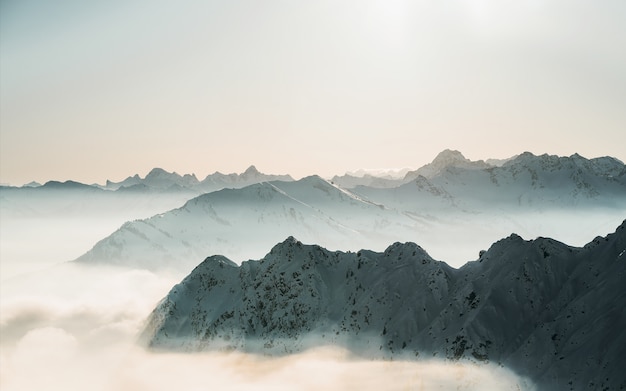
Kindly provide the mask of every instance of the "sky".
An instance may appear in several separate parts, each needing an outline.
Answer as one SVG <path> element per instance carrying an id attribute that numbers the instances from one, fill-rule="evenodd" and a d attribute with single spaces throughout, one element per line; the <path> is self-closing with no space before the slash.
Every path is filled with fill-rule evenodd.
<path id="1" fill-rule="evenodd" d="M 71 180 L 102 184 L 107 179 L 118 181 L 136 173 L 144 176 L 153 166 L 202 177 L 214 172 L 241 172 L 252 164 L 265 173 L 328 176 L 362 168 L 417 168 L 429 162 L 444 148 L 458 149 L 471 159 L 504 158 L 526 151 L 562 155 L 580 154 L 588 158 L 610 155 L 626 162 L 626 2 L 620 0 L 453 0 L 444 2 L 396 0 L 335 1 L 249 0 L 215 1 L 147 1 L 9 0 L 0 2 L 0 183 L 19 185 L 32 181 Z"/>

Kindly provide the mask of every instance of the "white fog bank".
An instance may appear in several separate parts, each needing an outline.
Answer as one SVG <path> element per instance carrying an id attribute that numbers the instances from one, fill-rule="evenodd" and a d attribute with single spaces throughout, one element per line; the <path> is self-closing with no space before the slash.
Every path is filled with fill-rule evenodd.
<path id="1" fill-rule="evenodd" d="M 4 281 L 0 290 L 0 388 L 6 391 L 45 390 L 168 390 L 172 389 L 203 390 L 218 387 L 229 390 L 317 390 L 321 389 L 402 390 L 534 390 L 532 384 L 506 369 L 493 365 L 478 365 L 470 363 L 433 361 L 372 361 L 350 357 L 346 351 L 332 347 L 321 347 L 304 353 L 277 358 L 270 358 L 236 352 L 228 353 L 177 354 L 147 352 L 136 344 L 137 337 L 149 312 L 177 281 L 177 277 L 158 276 L 149 272 L 102 268 L 85 268 L 74 265 L 64 265 L 40 273 Z"/>

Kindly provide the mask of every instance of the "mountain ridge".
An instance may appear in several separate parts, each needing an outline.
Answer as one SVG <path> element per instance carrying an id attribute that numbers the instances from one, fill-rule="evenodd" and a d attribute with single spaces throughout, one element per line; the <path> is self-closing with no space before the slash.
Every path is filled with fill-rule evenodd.
<path id="1" fill-rule="evenodd" d="M 321 239 L 337 247 L 349 240 L 365 244 L 367 239 L 361 232 L 380 231 L 382 238 L 391 236 L 376 227 L 377 222 L 389 214 L 379 205 L 371 203 L 329 183 L 318 176 L 310 176 L 297 181 L 281 181 L 263 182 L 240 189 L 225 189 L 201 195 L 189 200 L 182 207 L 145 219 L 126 223 L 108 237 L 96 243 L 92 249 L 75 261 L 86 263 L 112 262 L 117 264 L 158 269 L 160 264 L 173 267 L 184 263 L 186 269 L 193 265 L 207 253 L 228 251 L 239 254 L 245 259 L 255 256 L 251 249 L 264 247 L 290 234 L 297 234 L 303 237 Z M 234 241 L 238 237 L 248 237 L 245 247 Z M 395 223 L 388 223 L 387 228 L 392 228 Z"/>
<path id="2" fill-rule="evenodd" d="M 528 376 L 541 387 L 579 389 L 593 388 L 616 389 L 626 386 L 626 376 L 618 365 L 626 353 L 625 316 L 622 310 L 626 297 L 623 279 L 626 274 L 626 219 L 612 234 L 596 238 L 584 247 L 572 247 L 548 238 L 525 240 L 514 234 L 496 242 L 476 260 L 456 269 L 431 257 L 416 243 L 394 243 L 381 253 L 364 250 L 355 253 L 326 250 L 317 245 L 304 245 L 292 236 L 276 245 L 260 261 L 247 261 L 238 266 L 221 256 L 209 257 L 199 265 L 158 304 L 149 319 L 141 339 L 152 348 L 159 350 L 242 350 L 265 354 L 291 354 L 319 344 L 340 344 L 359 354 L 378 357 L 437 357 L 455 360 L 489 361 L 508 366 L 523 376 Z"/>
<path id="3" fill-rule="evenodd" d="M 81 262 L 109 261 L 121 264 L 128 262 L 151 268 L 150 263 L 186 263 L 187 271 L 208 253 L 221 253 L 241 261 L 262 256 L 259 251 L 289 235 L 295 235 L 306 241 L 318 243 L 326 247 L 355 250 L 367 246 L 379 248 L 394 240 L 407 241 L 419 238 L 422 243 L 440 242 L 439 235 L 450 235 L 450 226 L 456 227 L 459 236 L 467 237 L 465 229 L 489 231 L 489 226 L 504 226 L 488 240 L 494 240 L 509 231 L 534 224 L 532 215 L 550 213 L 582 216 L 584 212 L 591 217 L 586 221 L 602 224 L 604 214 L 618 216 L 626 213 L 626 170 L 617 160 L 601 160 L 599 164 L 580 157 L 537 157 L 527 152 L 499 167 L 484 169 L 448 167 L 442 175 L 429 179 L 421 175 L 408 183 L 393 189 L 379 189 L 363 187 L 347 190 L 316 175 L 303 178 L 297 181 L 266 181 L 238 189 L 222 190 L 204 194 L 190 200 L 181 207 L 148 219 L 129 223 L 96 244 L 94 248 L 79 258 Z M 475 245 L 470 239 L 459 237 L 456 241 L 466 241 L 468 245 Z M 236 243 L 240 237 L 247 237 L 246 244 Z M 530 228 L 521 233 L 536 232 Z"/>
<path id="4" fill-rule="evenodd" d="M 127 178 L 120 182 L 114 182 L 107 180 L 103 188 L 110 190 L 116 190 L 127 187 L 142 185 L 151 190 L 169 190 L 173 185 L 199 193 L 204 193 L 219 190 L 223 188 L 238 188 L 265 181 L 279 180 L 286 181 L 291 181 L 294 179 L 289 175 L 277 175 L 261 173 L 254 165 L 250 165 L 244 172 L 240 173 L 223 174 L 217 171 L 215 173 L 207 175 L 204 179 L 199 180 L 194 173 L 181 175 L 175 172 L 170 173 L 161 168 L 154 168 L 143 178 L 136 174 Z"/>

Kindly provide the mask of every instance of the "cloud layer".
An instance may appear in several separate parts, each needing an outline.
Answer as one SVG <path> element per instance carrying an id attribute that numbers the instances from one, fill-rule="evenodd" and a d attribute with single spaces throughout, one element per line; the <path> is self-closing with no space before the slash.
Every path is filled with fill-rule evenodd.
<path id="1" fill-rule="evenodd" d="M 273 358 L 235 352 L 181 354 L 148 352 L 135 343 L 147 314 L 175 282 L 177 277 L 165 277 L 142 271 L 84 268 L 66 265 L 24 278 L 4 281 L 1 294 L 0 331 L 2 338 L 0 345 L 0 385 L 4 391 L 17 391 L 38 389 L 55 390 L 167 390 L 171 389 L 204 390 L 216 387 L 231 390 L 287 390 L 350 389 L 373 390 L 435 389 L 446 390 L 532 390 L 532 384 L 506 369 L 493 365 L 478 365 L 470 363 L 431 361 L 372 361 L 351 357 L 346 351 L 333 347 L 323 347 L 295 355 Z"/>

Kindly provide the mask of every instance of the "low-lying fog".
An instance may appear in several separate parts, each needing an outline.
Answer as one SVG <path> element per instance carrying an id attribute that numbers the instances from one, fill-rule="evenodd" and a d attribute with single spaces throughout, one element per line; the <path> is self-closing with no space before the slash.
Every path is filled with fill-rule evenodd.
<path id="1" fill-rule="evenodd" d="M 386 361 L 357 359 L 336 348 L 326 347 L 287 357 L 271 358 L 239 353 L 171 354 L 148 352 L 136 344 L 136 340 L 146 318 L 159 300 L 184 277 L 184 272 L 169 274 L 109 267 L 84 266 L 62 262 L 76 257 L 120 225 L 120 215 L 89 222 L 85 219 L 31 218 L 1 219 L 0 354 L 0 388 L 4 390 L 162 390 L 178 388 L 203 390 L 218 386 L 229 390 L 250 389 L 354 389 L 527 390 L 534 389 L 532 383 L 501 367 L 458 362 L 428 361 Z M 528 218 L 520 233 L 527 239 L 559 232 L 569 237 L 588 235 L 587 239 L 572 244 L 581 245 L 599 235 L 605 235 L 614 230 L 622 216 L 599 216 L 582 225 L 580 217 L 564 215 L 550 221 Z M 470 232 L 462 250 L 474 254 L 468 260 L 476 259 L 479 250 L 491 244 L 480 232 L 494 232 L 486 227 L 476 227 L 475 232 Z M 434 256 L 455 244 L 446 239 L 426 245 L 415 240 Z M 259 250 L 259 257 L 268 252 L 268 248 Z M 476 248 L 469 247 L 473 238 Z M 556 237 L 567 242 L 567 237 Z"/>
<path id="2" fill-rule="evenodd" d="M 2 337 L 0 345 L 0 387 L 4 390 L 167 390 L 171 389 L 204 390 L 219 387 L 230 390 L 356 389 L 387 390 L 419 389 L 464 390 L 503 390 L 532 389 L 531 384 L 503 368 L 492 365 L 477 365 L 469 363 L 447 363 L 440 361 L 372 361 L 350 358 L 347 353 L 337 348 L 323 347 L 297 355 L 278 358 L 271 358 L 239 353 L 172 354 L 147 352 L 135 343 L 144 320 L 156 303 L 179 280 L 173 276 L 160 276 L 144 271 L 62 265 L 42 272 L 5 281 L 1 287 L 0 330 Z"/>
<path id="3" fill-rule="evenodd" d="M 95 243 L 109 235 L 127 221 L 144 218 L 181 206 L 189 196 L 182 194 L 135 195 L 131 194 L 120 197 L 105 192 L 96 196 L 70 192 L 31 194 L 12 194 L 5 191 L 0 197 L 0 279 L 4 280 L 20 274 L 40 270 L 48 266 L 75 259 L 92 248 Z"/>
<path id="4" fill-rule="evenodd" d="M 189 390 L 205 390 L 216 386 L 229 390 L 268 389 L 275 390 L 312 389 L 379 389 L 504 390 L 533 389 L 532 383 L 499 366 L 435 361 L 372 361 L 350 357 L 339 348 L 323 347 L 297 355 L 279 358 L 271 358 L 239 353 L 172 354 L 148 352 L 136 344 L 136 340 L 146 318 L 155 305 L 184 275 L 154 274 L 144 270 L 86 266 L 59 262 L 77 255 L 118 222 L 106 220 L 99 226 L 85 224 L 84 220 L 64 221 L 52 219 L 28 229 L 28 221 L 22 221 L 21 230 L 14 222 L 2 226 L 2 283 L 0 289 L 0 388 L 7 391 L 28 390 L 168 390 L 174 388 Z"/>

